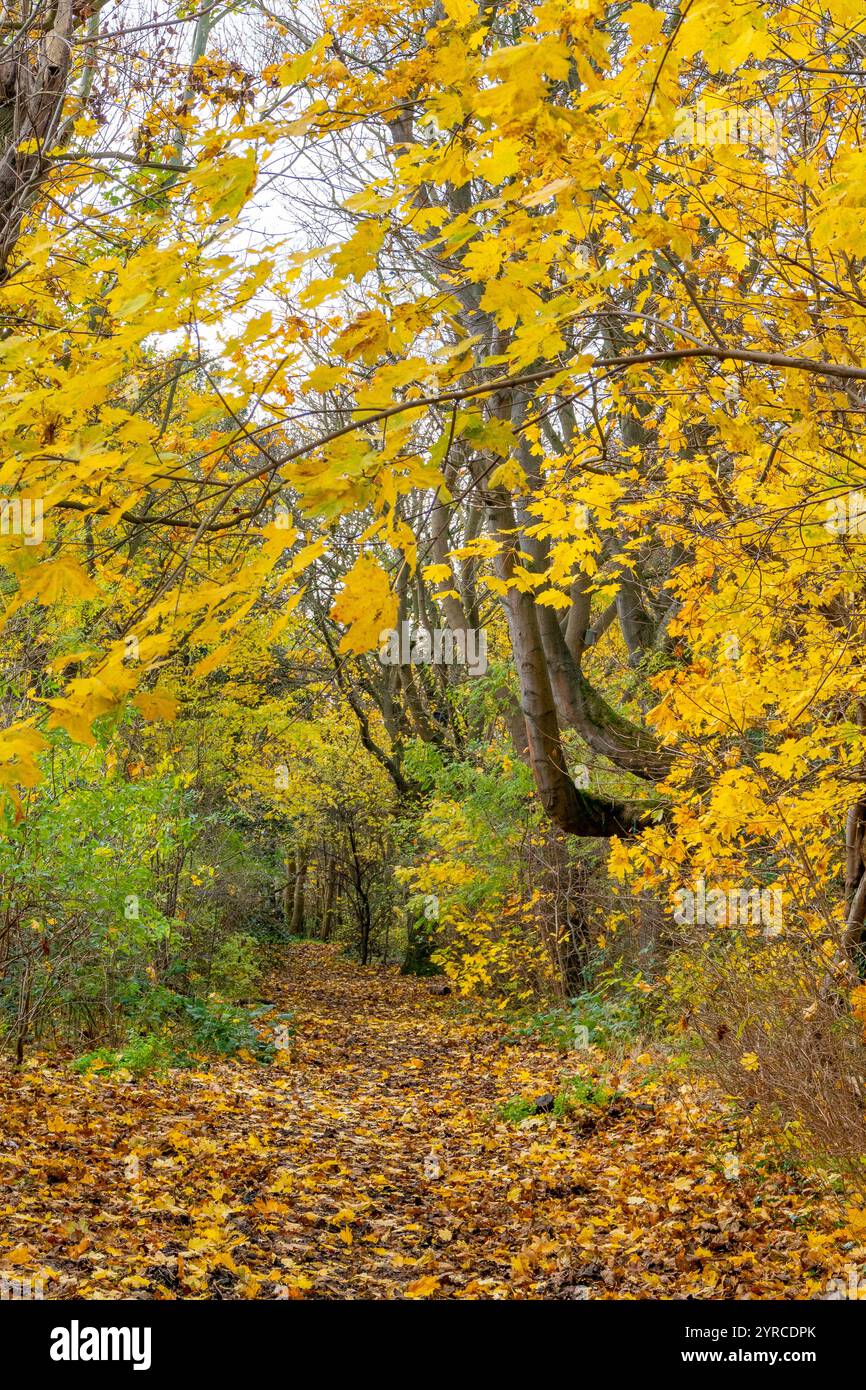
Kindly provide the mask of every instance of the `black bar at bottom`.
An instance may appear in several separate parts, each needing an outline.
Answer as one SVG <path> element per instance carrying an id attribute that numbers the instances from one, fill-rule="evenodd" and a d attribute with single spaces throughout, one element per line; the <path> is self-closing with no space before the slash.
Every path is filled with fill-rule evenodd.
<path id="1" fill-rule="evenodd" d="M 637 1301 L 487 1302 L 436 1301 L 393 1304 L 361 1301 L 201 1302 L 133 1300 L 121 1302 L 0 1301 L 0 1334 L 5 1348 L 25 1353 L 27 1372 L 60 1384 L 112 1379 L 216 1375 L 222 1384 L 230 1375 L 282 1371 L 288 1377 L 308 1376 L 314 1366 L 331 1377 L 343 1367 L 354 1375 L 367 1363 L 389 1377 L 448 1376 L 459 1366 L 462 1381 L 477 1374 L 489 1383 L 494 1362 L 506 1356 L 511 1380 L 524 1366 L 537 1377 L 555 1374 L 551 1352 L 585 1370 L 593 1362 L 597 1373 L 679 1375 L 699 1382 L 709 1369 L 729 1374 L 758 1369 L 770 1383 L 793 1372 L 818 1372 L 823 1380 L 860 1358 L 866 1309 L 852 1299 L 799 1302 Z"/>

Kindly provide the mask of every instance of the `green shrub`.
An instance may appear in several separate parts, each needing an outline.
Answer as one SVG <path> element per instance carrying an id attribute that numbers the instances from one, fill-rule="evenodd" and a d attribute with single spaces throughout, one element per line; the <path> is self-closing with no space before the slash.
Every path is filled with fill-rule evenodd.
<path id="1" fill-rule="evenodd" d="M 219 994 L 228 1000 L 235 1001 L 249 997 L 258 985 L 262 972 L 258 943 L 251 933 L 237 932 L 228 936 L 217 948 L 213 956 L 211 968 L 212 984 Z"/>
<path id="2" fill-rule="evenodd" d="M 517 1124 L 535 1113 L 536 1107 L 536 1102 L 522 1097 L 516 1097 L 500 1105 L 497 1112 L 498 1116 L 510 1123 Z"/>
<path id="3" fill-rule="evenodd" d="M 151 1027 L 131 1032 L 120 1049 L 100 1048 L 73 1061 L 72 1068 L 81 1073 L 92 1071 L 128 1071 L 136 1075 L 151 1071 L 158 1073 L 172 1067 L 192 1065 L 201 1054 L 225 1057 L 246 1053 L 262 1063 L 269 1063 L 276 1054 L 277 1046 L 262 1037 L 255 1021 L 268 1010 L 265 1005 L 251 1010 L 215 997 L 207 999 L 186 998 L 159 985 L 136 996 L 132 1004 L 140 1027 L 144 1019 L 149 1019 Z M 289 1028 L 291 1015 L 279 1014 L 271 1022 Z"/>
<path id="4" fill-rule="evenodd" d="M 499 1106 L 497 1113 L 499 1117 L 510 1123 L 518 1124 L 531 1116 L 541 1113 L 548 1114 L 558 1121 L 591 1111 L 601 1111 L 607 1108 L 616 1097 L 617 1093 L 603 1083 L 592 1078 L 579 1076 L 565 1079 L 549 1103 L 540 1111 L 538 1098 L 515 1097 Z"/>
<path id="5" fill-rule="evenodd" d="M 603 1083 L 588 1077 L 573 1077 L 568 1079 L 558 1092 L 555 1098 L 553 1112 L 559 1118 L 564 1118 L 586 1110 L 604 1110 L 611 1104 L 617 1093 Z"/>
<path id="6" fill-rule="evenodd" d="M 264 1041 L 255 1026 L 254 1020 L 267 1011 L 266 1006 L 250 1009 L 244 1009 L 227 1001 L 212 998 L 204 1000 L 188 999 L 183 1001 L 183 1011 L 190 1028 L 192 1049 L 228 1057 L 246 1051 L 262 1062 L 271 1062 L 277 1050 L 272 1043 Z"/>
<path id="7" fill-rule="evenodd" d="M 585 1042 L 603 1048 L 630 1041 L 640 1034 L 646 1025 L 640 1005 L 634 995 L 606 982 L 595 989 L 586 991 L 572 998 L 566 1006 L 560 1006 L 518 1018 L 513 1029 L 514 1038 L 537 1037 L 546 1044 L 567 1052 L 583 1046 Z M 587 1030 L 586 1036 L 581 1034 L 582 1027 Z"/>
<path id="8" fill-rule="evenodd" d="M 146 1033 L 130 1038 L 123 1048 L 118 1051 L 102 1048 L 78 1058 L 71 1064 L 73 1070 L 83 1074 L 93 1071 L 128 1071 L 136 1077 L 148 1072 L 160 1073 L 178 1063 L 169 1038 L 153 1033 Z"/>

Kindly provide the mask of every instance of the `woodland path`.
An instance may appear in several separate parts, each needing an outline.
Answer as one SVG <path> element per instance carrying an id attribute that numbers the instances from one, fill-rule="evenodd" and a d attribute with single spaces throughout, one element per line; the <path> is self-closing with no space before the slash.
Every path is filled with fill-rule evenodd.
<path id="1" fill-rule="evenodd" d="M 802 1176 L 782 1170 L 755 1140 L 745 1141 L 721 1101 L 672 1076 L 648 1053 L 622 1059 L 616 1071 L 600 1054 L 562 1053 L 509 1033 L 505 1023 L 479 1019 L 476 1005 L 434 995 L 427 983 L 346 962 L 332 946 L 296 945 L 267 996 L 295 1015 L 291 1052 L 267 1067 L 241 1060 L 145 1080 L 83 1079 L 56 1062 L 31 1061 L 23 1071 L 0 1074 L 8 1126 L 0 1139 L 0 1274 L 43 1277 L 46 1298 L 415 1298 L 796 1297 L 820 1295 L 831 1275 L 844 1275 L 843 1214 Z M 619 1095 L 610 1106 L 561 1121 L 542 1114 L 514 1125 L 496 1113 L 503 1101 L 555 1091 L 576 1072 L 603 1078 Z M 740 1177 L 724 1177 L 725 1154 L 739 1152 Z"/>

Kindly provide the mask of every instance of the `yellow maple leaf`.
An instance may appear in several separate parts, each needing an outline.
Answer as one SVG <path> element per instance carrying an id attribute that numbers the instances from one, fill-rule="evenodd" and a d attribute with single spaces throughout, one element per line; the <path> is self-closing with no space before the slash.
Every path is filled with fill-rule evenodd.
<path id="1" fill-rule="evenodd" d="M 408 1284 L 405 1291 L 408 1298 L 417 1299 L 428 1297 L 439 1288 L 440 1281 L 437 1276 L 427 1275 L 419 1278 Z"/>
<path id="2" fill-rule="evenodd" d="M 9 1251 L 3 1253 L 2 1257 L 5 1263 L 12 1265 L 20 1265 L 30 1263 L 33 1257 L 27 1247 L 20 1245 Z"/>
<path id="3" fill-rule="evenodd" d="M 537 596 L 536 602 L 557 608 L 570 608 L 572 600 L 560 591 L 552 588 L 547 588 Z"/>
<path id="4" fill-rule="evenodd" d="M 449 19 L 456 24 L 461 27 L 470 23 L 478 14 L 478 7 L 474 0 L 444 0 L 444 8 Z"/>
<path id="5" fill-rule="evenodd" d="M 225 159 L 217 163 L 205 162 L 191 175 L 191 180 L 210 205 L 211 214 L 215 217 L 234 217 L 241 209 L 251 193 L 257 174 L 257 166 L 254 153 L 250 150 L 244 154 Z"/>
<path id="6" fill-rule="evenodd" d="M 847 1231 L 857 1240 L 862 1240 L 866 1234 L 866 1208 L 858 1208 L 851 1206 L 846 1209 L 846 1213 Z"/>
<path id="7" fill-rule="evenodd" d="M 46 606 L 54 603 L 61 594 L 73 598 L 91 598 L 98 592 L 96 585 L 79 563 L 70 556 L 62 555 L 56 559 L 39 564 L 29 571 L 22 579 L 18 596 L 20 601 L 35 599 Z"/>
<path id="8" fill-rule="evenodd" d="M 331 617 L 348 629 L 341 639 L 338 650 L 360 653 L 370 651 L 379 646 L 382 632 L 395 627 L 398 606 L 396 597 L 391 590 L 388 575 L 373 557 L 362 554 L 348 573 L 343 587 L 332 608 Z"/>
<path id="9" fill-rule="evenodd" d="M 155 720 L 172 721 L 176 715 L 179 701 L 169 696 L 155 692 L 153 693 L 139 693 L 134 696 L 132 702 L 146 720 Z"/>
<path id="10" fill-rule="evenodd" d="M 27 725 L 19 723 L 0 733 L 0 785 L 10 786 L 16 783 L 25 786 L 35 786 L 41 779 L 40 770 L 35 760 L 35 755 L 46 747 L 46 740 L 37 730 Z"/>

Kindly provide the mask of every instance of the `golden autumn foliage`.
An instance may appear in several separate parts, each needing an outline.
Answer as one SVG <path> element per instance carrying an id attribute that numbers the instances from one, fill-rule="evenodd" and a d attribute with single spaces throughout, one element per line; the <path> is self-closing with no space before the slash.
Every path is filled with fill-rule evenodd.
<path id="1" fill-rule="evenodd" d="M 545 0 L 268 7 L 158 5 L 146 24 L 125 0 L 110 25 L 101 7 L 39 0 L 0 26 L 0 1036 L 10 1067 L 9 1118 L 40 1181 L 12 1203 L 0 1266 L 48 1268 L 53 1296 L 236 1297 L 812 1297 L 861 1256 L 866 1064 L 866 706 L 861 684 L 866 640 L 865 18 L 859 1 Z M 88 1226 L 86 1100 L 99 1141 L 142 1165 L 131 1187 Z M 120 1108 L 128 1086 L 148 1136 L 137 1147 Z M 277 1120 L 289 1093 L 305 1114 L 289 1145 Z M 40 1245 L 31 1216 L 50 1188 L 59 1194 Z M 320 1111 L 313 1077 L 332 1085 Z"/>

